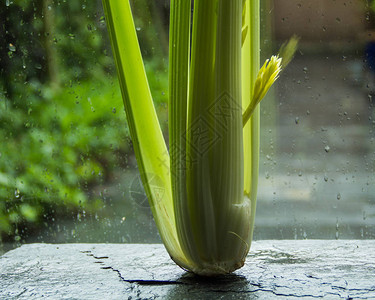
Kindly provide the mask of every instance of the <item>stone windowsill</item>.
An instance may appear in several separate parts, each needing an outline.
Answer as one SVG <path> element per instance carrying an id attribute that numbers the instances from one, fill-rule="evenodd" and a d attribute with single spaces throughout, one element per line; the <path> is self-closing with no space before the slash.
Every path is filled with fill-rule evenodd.
<path id="1" fill-rule="evenodd" d="M 325 240 L 281 241 L 254 241 L 245 266 L 233 274 L 214 279 L 198 278 L 183 271 L 171 261 L 163 246 L 159 244 L 28 244 L 4 254 L 0 259 L 0 299 L 38 299 L 43 297 L 57 299 L 240 299 L 292 299 L 296 298 L 311 299 L 315 298 L 336 299 L 375 299 L 375 240 L 341 240 L 337 241 Z"/>

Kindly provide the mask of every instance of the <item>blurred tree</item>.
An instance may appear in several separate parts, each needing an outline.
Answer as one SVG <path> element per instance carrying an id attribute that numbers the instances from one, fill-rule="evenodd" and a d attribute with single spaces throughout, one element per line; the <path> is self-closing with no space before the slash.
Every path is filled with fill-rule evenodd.
<path id="1" fill-rule="evenodd" d="M 0 45 L 0 141 L 0 227 L 0 239 L 21 239 L 44 222 L 48 222 L 57 216 L 70 215 L 83 208 L 89 213 L 102 207 L 100 197 L 92 192 L 95 185 L 111 180 L 112 173 L 117 167 L 126 165 L 126 155 L 129 150 L 128 136 L 123 108 L 107 35 L 101 1 L 33 0 L 5 0 L 0 5 L 0 33 L 4 41 Z M 134 10 L 142 52 L 148 62 L 145 66 L 156 103 L 165 103 L 167 98 L 167 67 L 164 59 L 168 51 L 167 30 L 161 14 L 166 14 L 169 7 L 157 5 L 153 0 L 134 0 Z"/>

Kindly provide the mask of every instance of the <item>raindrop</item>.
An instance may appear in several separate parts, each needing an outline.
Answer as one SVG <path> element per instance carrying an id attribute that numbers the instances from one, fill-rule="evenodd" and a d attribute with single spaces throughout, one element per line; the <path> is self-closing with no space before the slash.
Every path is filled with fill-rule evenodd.
<path id="1" fill-rule="evenodd" d="M 330 148 L 327 144 L 324 149 L 326 153 L 327 151 L 327 154 L 330 150 Z"/>
<path id="2" fill-rule="evenodd" d="M 324 181 L 327 182 L 328 182 L 328 176 L 326 174 L 324 177 Z"/>
<path id="3" fill-rule="evenodd" d="M 11 43 L 9 43 L 8 47 L 10 51 L 15 52 L 16 51 L 16 47 Z"/>
<path id="4" fill-rule="evenodd" d="M 116 108 L 113 108 L 112 111 L 114 113 L 116 113 Z"/>
<path id="5" fill-rule="evenodd" d="M 336 20 L 339 24 L 341 21 L 342 20 L 338 17 L 337 16 Z"/>
<path id="6" fill-rule="evenodd" d="M 304 73 L 307 73 L 308 69 L 307 67 L 304 67 L 303 70 Z"/>
<path id="7" fill-rule="evenodd" d="M 6 0 L 6 6 L 9 7 L 10 3 L 10 1 L 8 0 Z"/>
<path id="8" fill-rule="evenodd" d="M 20 196 L 20 192 L 18 188 L 16 188 L 14 194 L 16 199 L 17 197 L 17 200 Z"/>
<path id="9" fill-rule="evenodd" d="M 141 27 L 136 27 L 136 30 L 139 31 L 141 30 Z"/>
<path id="10" fill-rule="evenodd" d="M 337 195 L 337 200 L 340 200 L 341 198 L 341 194 L 339 192 Z"/>
<path id="11" fill-rule="evenodd" d="M 299 117 L 296 117 L 295 120 L 295 124 L 299 124 Z"/>

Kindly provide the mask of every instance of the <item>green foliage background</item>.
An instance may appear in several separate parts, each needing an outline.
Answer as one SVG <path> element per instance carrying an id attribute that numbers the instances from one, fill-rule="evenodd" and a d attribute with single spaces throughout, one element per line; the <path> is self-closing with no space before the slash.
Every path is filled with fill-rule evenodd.
<path id="1" fill-rule="evenodd" d="M 0 239 L 22 239 L 27 230 L 36 229 L 53 216 L 63 217 L 83 208 L 89 212 L 97 211 L 104 203 L 90 191 L 97 185 L 110 180 L 115 169 L 126 166 L 131 147 L 123 107 L 112 58 L 100 1 L 31 0 L 5 0 L 0 5 L 0 34 L 4 39 L 0 47 Z M 148 63 L 146 67 L 155 101 L 163 108 L 167 98 L 167 78 L 165 62 L 162 58 L 166 51 L 165 36 L 156 36 L 155 27 L 145 21 L 156 9 L 153 1 L 134 1 L 138 34 L 141 41 L 143 54 Z M 155 41 L 149 39 L 157 39 L 160 47 L 155 47 Z M 136 7 L 146 7 L 142 11 Z"/>

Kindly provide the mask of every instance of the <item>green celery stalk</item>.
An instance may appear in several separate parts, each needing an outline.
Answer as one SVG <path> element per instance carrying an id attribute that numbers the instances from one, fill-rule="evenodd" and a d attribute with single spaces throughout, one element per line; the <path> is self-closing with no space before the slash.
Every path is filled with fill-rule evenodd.
<path id="1" fill-rule="evenodd" d="M 171 0 L 169 60 L 169 154 L 166 147 L 155 111 L 144 68 L 128 0 L 103 0 L 104 8 L 130 131 L 141 176 L 160 235 L 171 258 L 181 267 L 197 274 L 209 276 L 230 273 L 243 265 L 251 243 L 254 225 L 259 161 L 259 103 L 278 76 L 281 68 L 281 59 L 273 57 L 259 70 L 259 0 L 194 0 L 193 20 L 191 20 L 191 0 Z M 153 180 L 156 175 L 162 183 L 155 188 Z"/>

